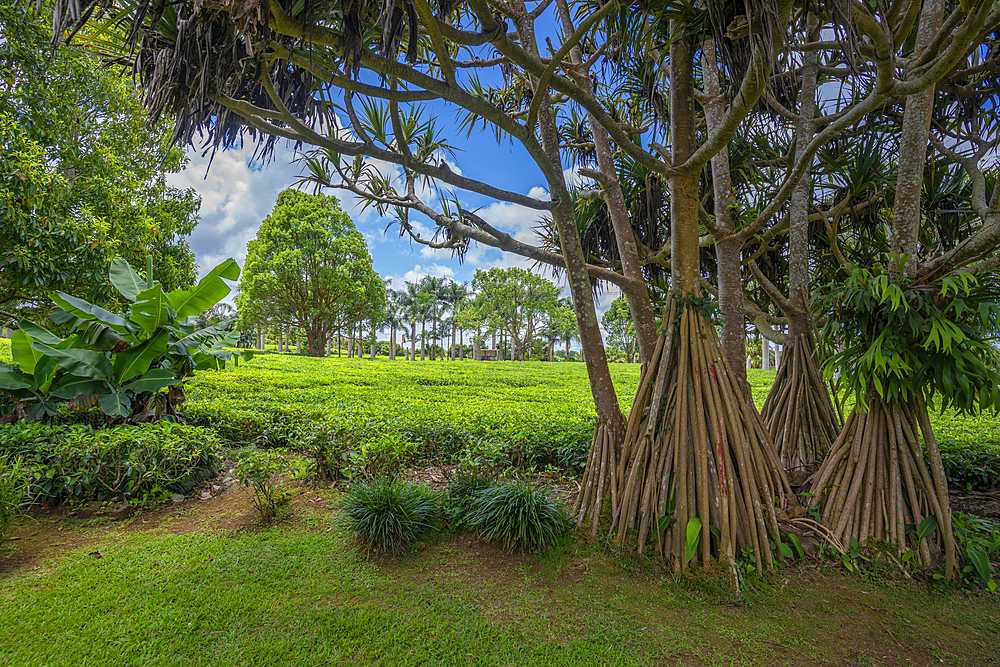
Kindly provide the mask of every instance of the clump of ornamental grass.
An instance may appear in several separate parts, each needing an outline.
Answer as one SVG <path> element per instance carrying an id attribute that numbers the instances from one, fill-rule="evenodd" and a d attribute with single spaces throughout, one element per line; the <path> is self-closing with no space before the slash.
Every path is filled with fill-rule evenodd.
<path id="1" fill-rule="evenodd" d="M 473 495 L 465 519 L 470 528 L 477 529 L 486 541 L 501 541 L 506 549 L 544 550 L 569 528 L 570 520 L 561 503 L 553 497 L 550 490 L 544 487 L 536 487 L 524 481 L 516 481 L 483 489 Z"/>
<path id="2" fill-rule="evenodd" d="M 337 522 L 371 551 L 399 554 L 415 543 L 420 536 L 433 528 L 432 522 L 437 514 L 436 495 L 424 485 L 406 483 L 396 478 L 378 478 L 370 481 L 360 481 L 354 484 L 338 504 L 342 513 Z"/>

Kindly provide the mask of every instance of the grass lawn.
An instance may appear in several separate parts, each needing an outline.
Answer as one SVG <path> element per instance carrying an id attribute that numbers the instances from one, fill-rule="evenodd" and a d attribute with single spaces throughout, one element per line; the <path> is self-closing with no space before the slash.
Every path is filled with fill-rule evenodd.
<path id="1" fill-rule="evenodd" d="M 541 557 L 505 553 L 465 533 L 443 535 L 397 561 L 363 557 L 332 524 L 332 511 L 326 508 L 337 491 L 301 488 L 285 524 L 259 529 L 242 492 L 234 488 L 213 499 L 139 515 L 124 523 L 81 522 L 54 514 L 22 521 L 18 534 L 22 555 L 0 560 L 0 644 L 4 665 L 806 665 L 992 665 L 1000 636 L 1000 606 L 985 593 L 949 592 L 878 571 L 865 578 L 816 565 L 795 567 L 749 580 L 741 596 L 720 585 L 716 577 L 702 571 L 674 580 L 652 563 L 601 551 L 601 545 L 571 538 Z"/>

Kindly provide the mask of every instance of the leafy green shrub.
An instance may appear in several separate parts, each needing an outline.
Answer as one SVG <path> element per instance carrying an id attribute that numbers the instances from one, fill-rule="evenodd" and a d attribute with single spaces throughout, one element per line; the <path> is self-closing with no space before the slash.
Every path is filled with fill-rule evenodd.
<path id="1" fill-rule="evenodd" d="M 282 505 L 287 503 L 288 498 L 277 476 L 287 468 L 285 458 L 276 450 L 244 450 L 237 455 L 236 473 L 239 481 L 251 496 L 254 505 L 264 522 L 270 521 L 277 515 Z"/>
<path id="2" fill-rule="evenodd" d="M 552 497 L 550 490 L 544 487 L 535 487 L 525 481 L 516 481 L 480 490 L 473 497 L 464 519 L 471 528 L 479 530 L 482 536 L 489 541 L 501 540 L 507 549 L 518 547 L 525 550 L 542 550 L 552 545 L 555 541 L 571 524 L 561 502 Z"/>
<path id="3" fill-rule="evenodd" d="M 417 445 L 411 441 L 406 440 L 398 433 L 386 433 L 362 443 L 351 451 L 349 457 L 351 468 L 349 476 L 360 474 L 370 479 L 394 477 L 403 466 L 412 463 L 416 460 Z"/>
<path id="4" fill-rule="evenodd" d="M 345 471 L 348 465 L 351 449 L 351 443 L 345 434 L 334 432 L 330 429 L 324 427 L 317 430 L 312 440 L 309 450 L 314 462 L 316 478 L 327 480 L 336 480 L 345 476 Z"/>
<path id="5" fill-rule="evenodd" d="M 952 521 L 957 547 L 962 563 L 960 573 L 963 583 L 981 585 L 993 593 L 999 587 L 993 577 L 994 567 L 990 560 L 1000 560 L 1000 522 L 958 512 L 952 512 Z"/>
<path id="6" fill-rule="evenodd" d="M 169 492 L 186 493 L 218 472 L 218 441 L 211 431 L 197 427 L 163 421 L 135 426 L 125 426 L 96 430 L 84 424 L 61 426 L 23 420 L 14 425 L 0 428 L 0 453 L 7 453 L 23 459 L 31 497 L 50 503 L 117 499 L 128 493 L 135 500 L 157 500 Z"/>
<path id="7" fill-rule="evenodd" d="M 9 529 L 10 523 L 28 497 L 28 487 L 25 475 L 23 461 L 19 458 L 12 457 L 7 455 L 0 455 L 0 547 L 6 542 L 9 536 Z"/>
<path id="8" fill-rule="evenodd" d="M 1000 485 L 1000 456 L 996 456 L 986 451 L 979 450 L 951 441 L 944 441 L 940 443 L 942 461 L 949 487 L 961 489 L 968 491 L 986 490 Z"/>
<path id="9" fill-rule="evenodd" d="M 338 505 L 342 513 L 338 523 L 368 548 L 377 552 L 399 553 L 414 543 L 422 533 L 432 528 L 431 522 L 437 513 L 435 493 L 423 485 L 409 484 L 395 478 L 381 478 L 354 483 Z"/>

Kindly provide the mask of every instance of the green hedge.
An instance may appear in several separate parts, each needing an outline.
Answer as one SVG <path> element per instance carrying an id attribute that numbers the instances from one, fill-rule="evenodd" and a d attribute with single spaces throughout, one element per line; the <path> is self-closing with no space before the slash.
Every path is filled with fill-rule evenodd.
<path id="1" fill-rule="evenodd" d="M 219 462 L 217 437 L 209 430 L 195 426 L 164 422 L 106 429 L 95 429 L 85 424 L 59 425 L 23 420 L 14 425 L 0 427 L 0 452 L 23 458 L 28 474 L 30 492 L 35 501 L 53 503 L 121 499 L 126 493 L 134 501 L 159 500 L 171 492 L 185 493 L 216 474 Z"/>

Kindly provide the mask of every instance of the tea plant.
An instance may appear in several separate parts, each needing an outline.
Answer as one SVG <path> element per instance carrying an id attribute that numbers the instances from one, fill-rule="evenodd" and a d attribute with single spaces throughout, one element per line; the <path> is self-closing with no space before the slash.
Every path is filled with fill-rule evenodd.
<path id="1" fill-rule="evenodd" d="M 236 474 L 240 483 L 250 495 L 255 508 L 265 523 L 277 517 L 281 508 L 289 499 L 278 476 L 288 467 L 284 458 L 277 450 L 245 450 L 237 454 Z"/>
<path id="2" fill-rule="evenodd" d="M 85 424 L 59 425 L 23 420 L 14 425 L 0 428 L 0 454 L 7 453 L 22 458 L 31 498 L 51 503 L 120 499 L 126 496 L 134 501 L 156 501 L 172 492 L 185 493 L 217 473 L 219 445 L 212 431 L 189 425 L 161 422 L 132 426 L 125 425 L 108 429 L 95 429 Z"/>
<path id="3" fill-rule="evenodd" d="M 22 459 L 0 454 L 0 547 L 9 539 L 11 522 L 28 498 L 28 487 Z"/>

